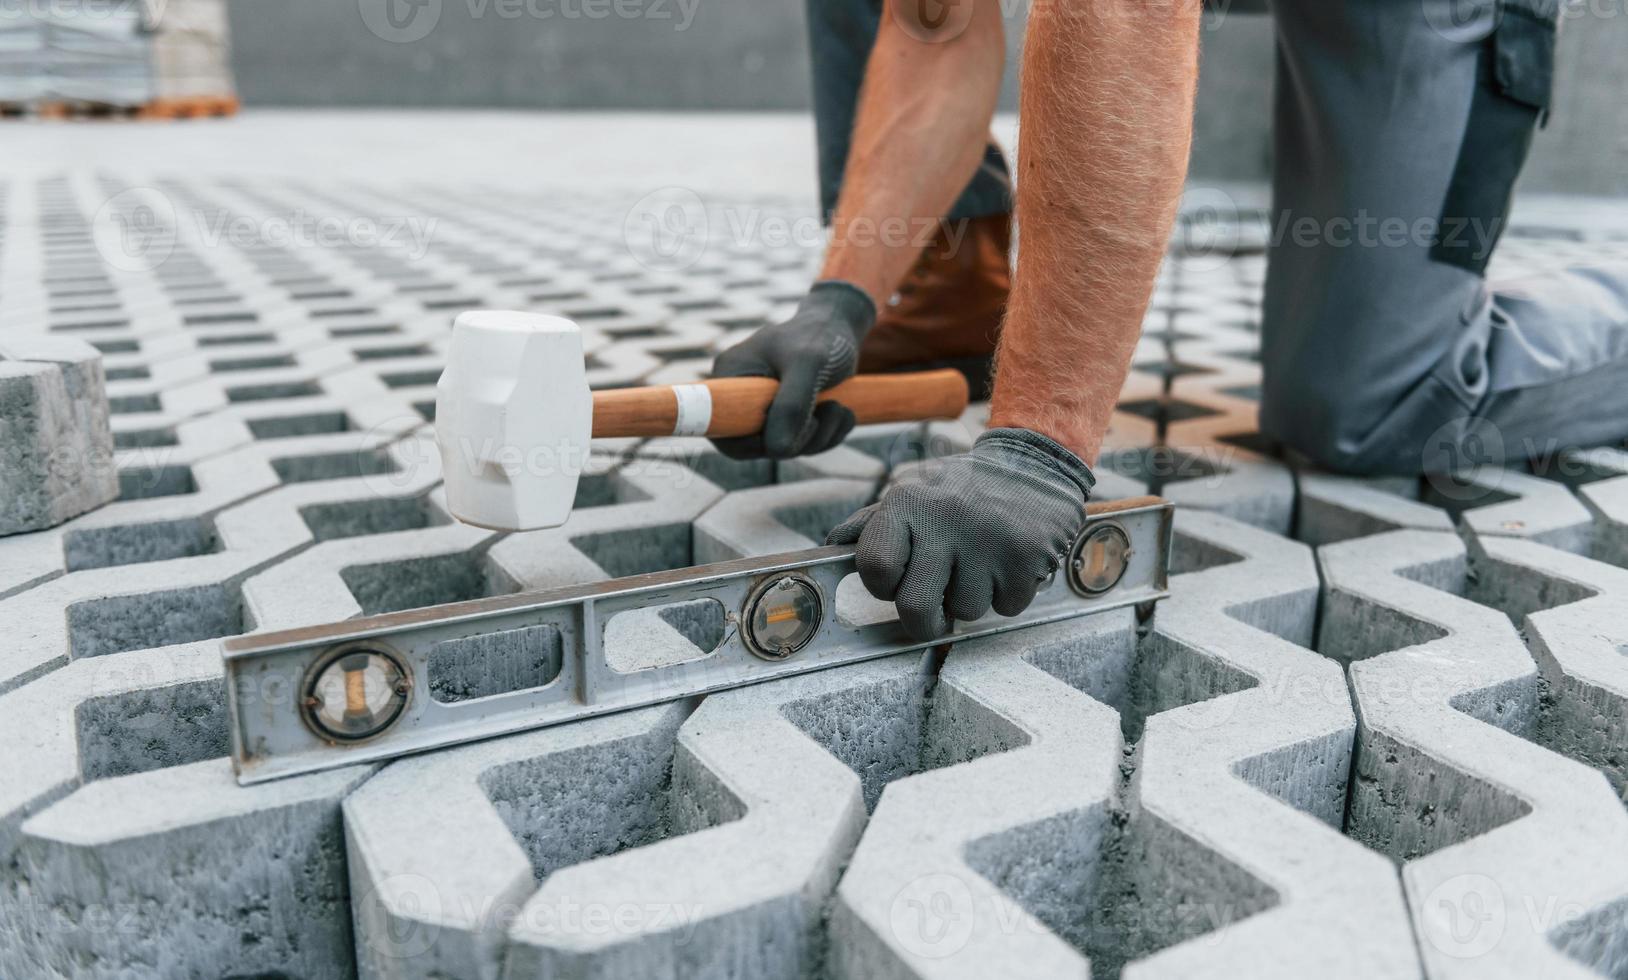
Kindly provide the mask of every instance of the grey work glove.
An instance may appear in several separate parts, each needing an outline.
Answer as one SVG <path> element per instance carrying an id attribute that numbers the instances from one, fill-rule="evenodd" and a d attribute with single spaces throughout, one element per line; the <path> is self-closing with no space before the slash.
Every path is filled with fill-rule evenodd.
<path id="1" fill-rule="evenodd" d="M 713 441 L 720 451 L 734 459 L 769 457 L 780 459 L 822 452 L 837 446 L 855 426 L 854 412 L 832 401 L 816 405 L 816 395 L 855 375 L 860 345 L 877 318 L 873 301 L 858 287 L 840 280 L 816 282 L 790 319 L 762 328 L 741 343 L 721 353 L 714 363 L 713 378 L 752 376 L 779 378 L 780 388 L 769 408 L 762 434 Z"/>
<path id="2" fill-rule="evenodd" d="M 984 432 L 970 452 L 940 460 L 930 476 L 893 485 L 878 502 L 858 512 L 829 534 L 827 544 L 857 544 L 856 566 L 865 587 L 878 598 L 895 601 L 903 627 L 918 641 L 945 635 L 954 620 L 970 621 L 982 617 L 991 607 L 1002 616 L 1018 615 L 1032 602 L 1041 582 L 1060 566 L 1085 521 L 1087 496 L 1095 481 L 1089 467 L 1052 439 L 1027 429 L 1003 428 Z"/>

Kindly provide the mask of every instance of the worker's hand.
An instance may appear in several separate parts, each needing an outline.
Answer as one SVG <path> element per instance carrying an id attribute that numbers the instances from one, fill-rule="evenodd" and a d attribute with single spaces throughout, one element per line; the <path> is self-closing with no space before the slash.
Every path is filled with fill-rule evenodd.
<path id="1" fill-rule="evenodd" d="M 1052 439 L 1027 429 L 1005 428 L 984 432 L 970 452 L 940 460 L 925 477 L 893 485 L 878 502 L 858 512 L 829 534 L 827 544 L 858 544 L 856 562 L 863 583 L 875 597 L 896 602 L 902 625 L 916 640 L 929 640 L 948 632 L 953 620 L 972 621 L 992 608 L 1004 617 L 1019 614 L 1032 602 L 1040 584 L 1060 566 L 1086 519 L 1085 503 L 1095 479 L 1088 466 Z"/>
<path id="2" fill-rule="evenodd" d="M 816 395 L 854 376 L 861 342 L 875 322 L 877 312 L 871 299 L 859 288 L 847 282 L 832 280 L 815 283 L 790 319 L 763 328 L 716 358 L 713 377 L 757 376 L 778 378 L 781 386 L 768 411 L 762 434 L 714 441 L 721 452 L 733 458 L 785 458 L 822 452 L 838 445 L 855 426 L 854 412 L 832 401 L 816 405 Z"/>

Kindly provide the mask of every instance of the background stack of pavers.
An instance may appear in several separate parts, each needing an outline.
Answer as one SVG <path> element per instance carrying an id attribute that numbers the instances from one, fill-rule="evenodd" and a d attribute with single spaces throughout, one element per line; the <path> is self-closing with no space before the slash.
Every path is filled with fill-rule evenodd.
<path id="1" fill-rule="evenodd" d="M 0 103 L 18 106 L 83 103 L 97 106 L 140 107 L 161 99 L 234 96 L 225 0 L 17 0 L 0 5 Z"/>
<path id="2" fill-rule="evenodd" d="M 958 646 L 942 664 L 912 655 L 399 761 L 238 788 L 227 763 L 218 640 L 224 636 L 808 546 L 882 487 L 893 463 L 967 444 L 981 425 L 977 407 L 958 423 L 869 429 L 827 456 L 778 464 L 724 460 L 699 439 L 600 443 L 566 527 L 507 536 L 455 524 L 445 512 L 428 424 L 452 315 L 482 305 L 570 315 L 584 326 L 596 386 L 697 378 L 720 348 L 791 308 L 814 269 L 811 247 L 730 238 L 748 211 L 766 226 L 807 216 L 779 201 L 716 201 L 703 248 L 646 255 L 625 238 L 631 195 L 555 195 L 456 185 L 393 188 L 332 182 L 172 181 L 132 188 L 111 177 L 14 180 L 1 190 L 0 340 L 71 337 L 103 352 L 121 499 L 51 530 L 0 541 L 0 976 L 847 976 L 1100 976 L 1622 977 L 1628 965 L 1628 454 L 1613 446 L 1558 453 L 1538 471 L 1487 469 L 1451 481 L 1351 480 L 1286 465 L 1254 431 L 1264 216 L 1246 206 L 1215 235 L 1184 235 L 1165 269 L 1101 469 L 1104 497 L 1155 490 L 1179 501 L 1173 594 L 1146 623 L 1129 611 Z M 1513 228 L 1502 271 L 1628 252 L 1620 214 Z M 510 682 L 547 676 L 534 651 L 495 640 L 483 653 Z M 695 656 L 709 625 L 673 620 L 651 649 Z M 491 677 L 449 682 L 446 697 L 478 696 Z"/>

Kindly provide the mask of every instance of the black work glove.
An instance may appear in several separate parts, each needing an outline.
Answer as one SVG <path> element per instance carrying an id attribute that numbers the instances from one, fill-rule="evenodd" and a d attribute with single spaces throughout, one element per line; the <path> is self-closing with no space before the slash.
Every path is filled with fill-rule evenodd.
<path id="1" fill-rule="evenodd" d="M 855 426 L 854 412 L 832 401 L 816 405 L 816 395 L 855 375 L 861 341 L 875 323 L 877 312 L 871 299 L 858 287 L 840 280 L 816 282 L 790 319 L 763 328 L 717 357 L 712 373 L 715 378 L 753 376 L 778 378 L 781 386 L 768 411 L 762 434 L 713 441 L 720 451 L 734 459 L 769 457 L 780 459 L 826 451 L 838 445 Z"/>
<path id="2" fill-rule="evenodd" d="M 858 544 L 856 566 L 863 583 L 876 598 L 895 601 L 903 627 L 918 641 L 945 635 L 954 620 L 972 621 L 992 608 L 1005 617 L 1019 614 L 1032 602 L 1040 584 L 1060 566 L 1086 519 L 1085 503 L 1095 479 L 1088 466 L 1052 439 L 1027 429 L 1003 428 L 986 431 L 969 452 L 938 461 L 925 477 L 892 485 L 878 502 L 858 512 L 829 534 L 827 544 Z"/>

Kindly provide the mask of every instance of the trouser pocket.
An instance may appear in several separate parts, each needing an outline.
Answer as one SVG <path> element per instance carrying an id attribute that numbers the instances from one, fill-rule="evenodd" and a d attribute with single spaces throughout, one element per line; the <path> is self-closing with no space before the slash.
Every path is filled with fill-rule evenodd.
<path id="1" fill-rule="evenodd" d="M 1459 153 L 1443 206 L 1439 231 L 1431 252 L 1432 259 L 1482 274 L 1506 223 L 1513 186 L 1528 153 L 1535 128 L 1546 121 L 1551 102 L 1556 40 L 1556 13 L 1540 13 L 1516 1 L 1499 4 L 1498 24 L 1480 51 L 1477 83 Z"/>

